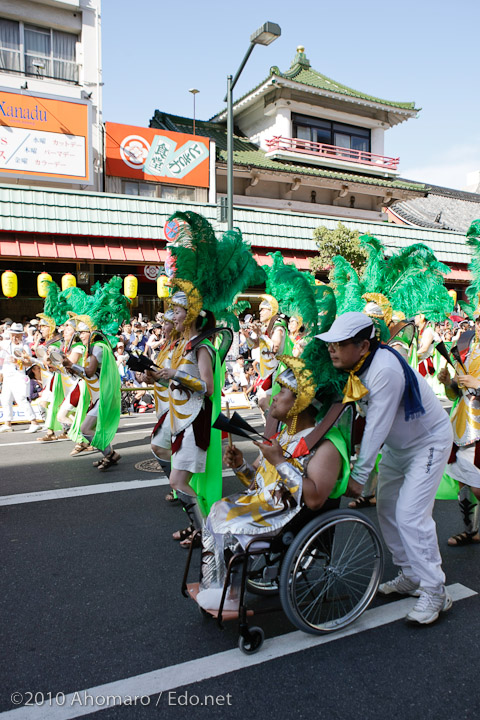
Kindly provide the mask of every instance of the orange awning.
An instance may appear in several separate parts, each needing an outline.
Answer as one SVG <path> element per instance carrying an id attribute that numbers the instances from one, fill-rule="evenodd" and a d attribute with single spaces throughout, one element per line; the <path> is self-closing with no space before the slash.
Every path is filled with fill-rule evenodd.
<path id="1" fill-rule="evenodd" d="M 164 245 L 151 240 L 125 239 L 119 240 L 115 238 L 96 238 L 61 236 L 54 237 L 50 236 L 31 235 L 8 237 L 0 236 L 0 258 L 49 259 L 62 261 L 71 260 L 75 261 L 106 262 L 120 263 L 125 262 L 133 262 L 159 264 L 164 263 L 167 254 Z"/>
<path id="2" fill-rule="evenodd" d="M 309 260 L 311 256 L 303 255 L 285 251 L 281 251 L 286 264 L 294 264 L 298 270 L 307 271 L 311 271 Z M 252 247 L 254 257 L 259 265 L 266 265 L 270 266 L 274 263 L 272 257 L 264 252 L 258 252 Z"/>

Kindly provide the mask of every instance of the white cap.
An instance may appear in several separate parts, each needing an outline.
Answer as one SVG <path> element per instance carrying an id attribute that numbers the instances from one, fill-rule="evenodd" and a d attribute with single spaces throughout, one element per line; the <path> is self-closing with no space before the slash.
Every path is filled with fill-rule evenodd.
<path id="1" fill-rule="evenodd" d="M 375 334 L 375 327 L 370 317 L 360 312 L 348 312 L 336 318 L 329 330 L 316 336 L 318 338 L 326 342 L 339 342 L 352 338 L 364 329 L 371 328 L 370 338 L 373 338 Z"/>

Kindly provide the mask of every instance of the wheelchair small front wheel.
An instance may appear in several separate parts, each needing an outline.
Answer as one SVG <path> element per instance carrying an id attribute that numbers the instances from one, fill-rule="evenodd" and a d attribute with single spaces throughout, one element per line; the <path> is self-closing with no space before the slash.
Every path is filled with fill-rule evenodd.
<path id="1" fill-rule="evenodd" d="M 245 654 L 250 655 L 256 653 L 260 649 L 263 644 L 264 640 L 264 631 L 259 627 L 256 626 L 248 629 L 249 637 L 248 639 L 242 636 L 239 637 L 238 645 L 240 650 Z"/>
<path id="2" fill-rule="evenodd" d="M 381 541 L 373 523 L 360 513 L 350 510 L 335 510 L 311 521 L 297 536 L 287 551 L 280 573 L 280 598 L 283 610 L 290 621 L 300 630 L 313 634 L 327 633 L 343 628 L 358 618 L 368 607 L 376 594 L 383 570 L 383 553 Z"/>

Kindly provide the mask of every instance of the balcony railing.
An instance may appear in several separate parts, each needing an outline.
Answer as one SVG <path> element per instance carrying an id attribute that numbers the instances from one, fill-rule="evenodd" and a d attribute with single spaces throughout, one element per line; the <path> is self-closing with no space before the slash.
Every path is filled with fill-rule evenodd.
<path id="1" fill-rule="evenodd" d="M 369 166 L 376 170 L 382 170 L 388 172 L 396 172 L 399 164 L 399 158 L 393 158 L 358 150 L 331 145 L 295 138 L 287 138 L 276 136 L 271 139 L 265 141 L 269 152 L 280 151 L 284 151 L 311 156 L 318 158 L 324 158 L 332 160 L 343 161 Z"/>

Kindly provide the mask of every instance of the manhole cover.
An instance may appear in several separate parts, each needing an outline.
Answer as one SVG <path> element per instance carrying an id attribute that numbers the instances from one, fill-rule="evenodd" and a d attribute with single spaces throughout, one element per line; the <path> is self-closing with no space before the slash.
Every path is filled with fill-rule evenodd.
<path id="1" fill-rule="evenodd" d="M 163 472 L 162 468 L 160 464 L 157 460 L 153 459 L 148 459 L 142 461 L 135 464 L 135 469 L 146 472 L 152 472 L 154 473 Z"/>

